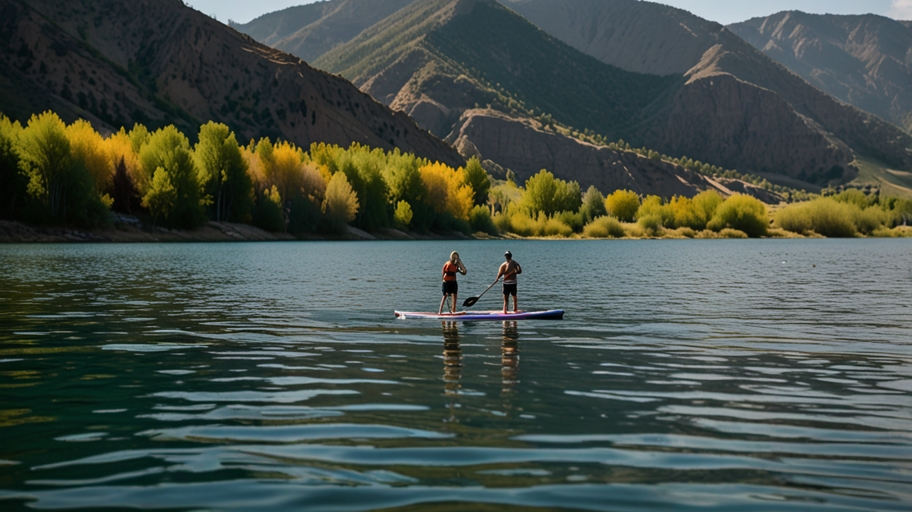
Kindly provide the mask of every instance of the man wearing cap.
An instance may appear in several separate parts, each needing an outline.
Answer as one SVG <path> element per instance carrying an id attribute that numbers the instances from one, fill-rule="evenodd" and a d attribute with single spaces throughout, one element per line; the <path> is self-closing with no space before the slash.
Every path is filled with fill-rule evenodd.
<path id="1" fill-rule="evenodd" d="M 517 285 L 516 276 L 522 273 L 521 267 L 517 262 L 512 259 L 512 252 L 506 251 L 504 255 L 506 260 L 499 268 L 495 282 L 499 280 L 503 276 L 503 295 L 504 299 L 503 306 L 503 313 L 506 314 L 508 309 L 509 297 L 512 296 L 513 300 L 513 313 L 518 313 L 517 296 Z"/>
<path id="2" fill-rule="evenodd" d="M 450 258 L 444 265 L 442 271 L 442 287 L 443 297 L 439 307 L 438 314 L 442 314 L 445 303 L 448 296 L 452 295 L 453 299 L 451 309 L 451 313 L 455 314 L 457 305 L 458 285 L 456 278 L 457 273 L 464 275 L 468 272 L 460 259 L 457 251 L 452 251 Z"/>

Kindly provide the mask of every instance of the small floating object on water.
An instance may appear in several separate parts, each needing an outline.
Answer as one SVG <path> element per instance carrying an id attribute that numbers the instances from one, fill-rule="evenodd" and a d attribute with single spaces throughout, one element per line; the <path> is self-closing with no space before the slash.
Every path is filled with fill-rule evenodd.
<path id="1" fill-rule="evenodd" d="M 504 313 L 500 311 L 461 312 L 440 314 L 429 312 L 409 312 L 395 311 L 395 317 L 401 320 L 410 319 L 423 319 L 453 321 L 483 321 L 526 320 L 563 320 L 564 310 L 549 310 L 547 311 L 538 311 L 528 312 L 522 311 L 514 313 Z"/>

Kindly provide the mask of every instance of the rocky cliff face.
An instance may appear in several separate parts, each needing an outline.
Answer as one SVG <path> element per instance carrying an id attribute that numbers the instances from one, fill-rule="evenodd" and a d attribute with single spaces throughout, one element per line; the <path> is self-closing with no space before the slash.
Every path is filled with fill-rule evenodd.
<path id="1" fill-rule="evenodd" d="M 490 109 L 471 109 L 462 114 L 457 128 L 447 140 L 467 156 L 475 155 L 498 162 L 510 162 L 519 182 L 525 181 L 544 167 L 563 179 L 578 181 L 584 190 L 593 185 L 601 191 L 628 189 L 643 194 L 654 194 L 666 197 L 677 195 L 691 197 L 703 190 L 714 189 L 727 196 L 736 191 L 754 195 L 765 201 L 776 203 L 779 199 L 766 191 L 738 181 L 725 185 L 717 181 L 666 161 L 652 160 L 631 151 L 616 151 L 604 146 L 598 146 L 576 140 L 545 129 L 533 121 L 514 118 Z"/>
<path id="2" fill-rule="evenodd" d="M 20 118 L 51 107 L 67 118 L 87 117 L 104 130 L 143 121 L 152 127 L 174 123 L 194 136 L 201 122 L 212 120 L 227 123 L 244 140 L 266 135 L 289 140 L 306 147 L 314 141 L 347 145 L 354 141 L 387 149 L 397 147 L 429 158 L 457 165 L 464 160 L 450 147 L 416 125 L 404 113 L 395 113 L 343 79 L 312 68 L 301 60 L 261 44 L 183 5 L 179 0 L 90 1 L 0 0 L 0 42 L 6 49 L 0 58 L 4 73 L 0 85 L 9 93 L 0 98 L 0 110 Z"/>
<path id="3" fill-rule="evenodd" d="M 906 124 L 912 111 L 912 31 L 907 24 L 877 15 L 847 16 L 808 14 L 796 11 L 788 11 L 731 25 L 729 29 L 759 50 L 820 89 L 840 100 L 902 126 Z"/>

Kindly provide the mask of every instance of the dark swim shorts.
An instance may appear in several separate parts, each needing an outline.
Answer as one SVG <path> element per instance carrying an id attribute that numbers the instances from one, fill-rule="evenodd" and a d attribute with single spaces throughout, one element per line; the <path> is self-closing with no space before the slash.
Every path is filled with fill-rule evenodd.
<path id="1" fill-rule="evenodd" d="M 517 294 L 517 285 L 518 284 L 515 283 L 511 284 L 503 284 L 503 296 L 507 296 L 511 295 L 515 297 Z"/>
<path id="2" fill-rule="evenodd" d="M 457 281 L 444 281 L 442 284 L 442 289 L 443 295 L 452 294 L 458 294 L 458 285 Z"/>

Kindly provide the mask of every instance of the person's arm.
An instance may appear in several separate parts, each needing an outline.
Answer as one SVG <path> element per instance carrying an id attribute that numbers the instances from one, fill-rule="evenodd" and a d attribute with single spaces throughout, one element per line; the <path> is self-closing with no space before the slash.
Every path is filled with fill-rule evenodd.
<path id="1" fill-rule="evenodd" d="M 442 274 L 441 276 L 443 280 L 446 276 L 446 264 L 444 264 L 444 266 L 442 268 Z"/>
<path id="2" fill-rule="evenodd" d="M 516 274 L 522 274 L 522 270 L 520 265 L 516 262 L 514 261 L 515 264 Z"/>
<path id="3" fill-rule="evenodd" d="M 503 275 L 505 271 L 506 263 L 505 263 L 500 266 L 496 277 L 494 282 L 497 283 Z"/>
<path id="4" fill-rule="evenodd" d="M 460 258 L 457 258 L 457 262 L 456 262 L 459 269 L 459 271 L 462 275 L 466 275 L 467 271 L 467 270 L 462 262 Z"/>

